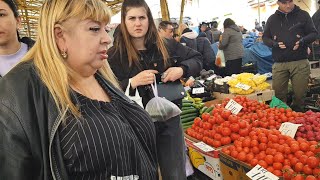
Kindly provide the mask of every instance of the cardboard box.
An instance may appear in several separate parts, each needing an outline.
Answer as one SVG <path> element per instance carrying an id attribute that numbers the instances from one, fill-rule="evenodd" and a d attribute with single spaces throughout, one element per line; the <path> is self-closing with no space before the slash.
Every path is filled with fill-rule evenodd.
<path id="1" fill-rule="evenodd" d="M 245 174 L 248 172 L 253 168 L 249 165 L 230 156 L 221 152 L 219 156 L 220 156 L 220 165 L 221 173 L 222 173 L 225 180 L 250 180 L 250 178 Z M 283 177 L 279 177 L 279 180 L 283 180 Z"/>
<path id="2" fill-rule="evenodd" d="M 274 90 L 267 89 L 265 90 L 260 92 L 256 92 L 251 94 L 245 95 L 239 95 L 241 96 L 245 96 L 250 99 L 260 101 L 270 101 L 274 95 Z M 218 92 L 213 92 L 213 95 L 218 99 L 222 99 L 222 100 L 226 98 L 232 98 L 236 96 L 240 96 L 237 94 L 226 94 Z"/>
<path id="3" fill-rule="evenodd" d="M 189 156 L 190 159 L 193 166 L 212 179 L 217 180 L 223 180 L 223 179 L 220 168 L 219 151 L 220 153 L 221 148 L 216 149 L 213 151 L 209 152 L 205 152 L 200 149 L 193 144 L 199 141 L 185 134 L 185 141 L 188 148 Z"/>
<path id="4" fill-rule="evenodd" d="M 226 180 L 250 180 L 250 178 L 245 174 L 251 170 L 251 167 L 244 163 L 234 158 L 223 153 L 221 153 L 220 156 L 220 164 L 221 172 Z"/>

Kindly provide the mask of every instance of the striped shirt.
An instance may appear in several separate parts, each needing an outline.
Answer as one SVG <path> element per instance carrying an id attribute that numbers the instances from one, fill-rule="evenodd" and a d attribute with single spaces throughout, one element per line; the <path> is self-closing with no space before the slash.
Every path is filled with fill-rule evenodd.
<path id="1" fill-rule="evenodd" d="M 68 116 L 66 124 L 59 126 L 59 135 L 65 164 L 70 179 L 79 180 L 83 179 L 88 180 L 122 179 L 125 180 L 154 180 L 157 176 L 157 162 L 155 138 L 155 129 L 150 117 L 145 111 L 136 104 L 130 103 L 113 93 L 97 78 L 99 82 L 111 99 L 111 102 L 103 102 L 90 99 L 78 93 L 76 94 L 80 104 L 80 111 L 83 117 L 79 120 Z"/>

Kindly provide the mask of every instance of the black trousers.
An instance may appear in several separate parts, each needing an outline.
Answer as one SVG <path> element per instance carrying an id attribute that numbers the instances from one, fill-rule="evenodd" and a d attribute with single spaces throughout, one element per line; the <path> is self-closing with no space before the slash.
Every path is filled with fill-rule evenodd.
<path id="1" fill-rule="evenodd" d="M 186 180 L 185 158 L 185 147 L 183 131 L 181 125 L 180 120 L 180 116 L 176 116 L 164 122 L 155 122 L 156 131 L 157 137 L 157 150 L 158 160 L 160 167 L 161 175 L 163 180 Z"/>

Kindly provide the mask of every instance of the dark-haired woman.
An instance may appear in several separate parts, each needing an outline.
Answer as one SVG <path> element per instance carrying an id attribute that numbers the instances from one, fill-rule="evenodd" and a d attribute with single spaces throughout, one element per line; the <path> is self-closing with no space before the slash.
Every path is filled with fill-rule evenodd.
<path id="1" fill-rule="evenodd" d="M 228 18 L 224 21 L 223 25 L 224 27 L 224 31 L 222 34 L 222 38 L 219 43 L 219 50 L 223 50 L 226 62 L 226 66 L 223 73 L 221 75 L 225 76 L 229 76 L 233 74 L 238 74 L 241 72 L 242 62 L 242 58 L 244 54 L 244 49 L 242 43 L 242 34 L 239 27 L 238 27 L 232 19 Z"/>
<path id="2" fill-rule="evenodd" d="M 14 65 L 18 63 L 21 59 L 27 52 L 34 43 L 30 38 L 25 37 L 20 40 L 18 33 L 18 29 L 21 24 L 21 19 L 19 16 L 17 7 L 14 0 L 0 0 L 0 77 L 5 75 Z"/>
<path id="3" fill-rule="evenodd" d="M 182 77 L 194 76 L 198 74 L 202 67 L 201 58 L 201 54 L 190 48 L 184 46 L 177 42 L 173 39 L 169 40 L 161 39 L 158 34 L 157 29 L 154 23 L 152 15 L 148 6 L 144 0 L 125 0 L 122 5 L 120 31 L 113 46 L 108 53 L 110 66 L 120 82 L 124 91 L 128 85 L 129 79 L 131 79 L 131 92 L 138 90 L 143 102 L 144 107 L 153 96 L 150 86 L 155 81 L 154 76 L 156 77 L 157 82 L 166 82 L 179 80 Z M 157 149 L 158 159 L 163 180 L 186 180 L 183 131 L 180 122 L 180 115 L 164 122 L 155 122 L 157 137 Z M 180 100 L 173 103 L 180 104 Z M 161 81 L 161 75 L 163 78 Z"/>

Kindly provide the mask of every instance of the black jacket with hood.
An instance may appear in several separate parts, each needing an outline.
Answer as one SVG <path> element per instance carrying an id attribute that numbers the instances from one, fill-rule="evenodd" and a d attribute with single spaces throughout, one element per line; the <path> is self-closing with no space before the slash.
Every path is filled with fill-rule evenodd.
<path id="1" fill-rule="evenodd" d="M 6 76 L 0 79 L 0 180 L 68 180 L 68 175 L 64 163 L 60 143 L 58 128 L 63 119 L 66 117 L 66 111 L 59 114 L 53 99 L 48 90 L 42 82 L 39 77 L 32 62 L 16 65 Z M 112 92 L 119 96 L 121 100 L 127 101 L 134 103 L 120 91 L 105 81 L 105 83 Z"/>
<path id="2" fill-rule="evenodd" d="M 213 69 L 214 68 L 215 60 L 215 54 L 212 48 L 211 49 L 210 41 L 205 37 L 198 37 L 197 33 L 194 32 L 188 28 L 187 28 L 182 32 L 180 42 L 182 43 L 186 43 L 186 47 L 187 46 L 201 53 L 203 57 L 203 68 L 207 70 Z"/>
<path id="3" fill-rule="evenodd" d="M 114 73 L 118 79 L 123 90 L 125 91 L 128 85 L 129 79 L 133 77 L 139 73 L 144 70 L 151 69 L 157 70 L 159 72 L 156 76 L 157 82 L 160 82 L 162 73 L 166 71 L 169 67 L 182 67 L 184 71 L 183 77 L 187 77 L 192 76 L 196 77 L 200 72 L 202 68 L 202 57 L 200 53 L 175 41 L 174 39 L 166 39 L 165 42 L 169 55 L 169 66 L 165 68 L 163 58 L 156 45 L 157 44 L 149 44 L 146 51 L 140 51 L 140 61 L 141 67 L 137 66 L 134 63 L 130 68 L 128 58 L 126 53 L 120 55 L 119 52 L 115 52 L 115 46 L 111 47 L 108 51 L 108 61 Z M 139 93 L 142 98 L 142 101 L 144 105 L 152 98 L 153 98 L 153 94 L 149 85 L 145 86 L 138 87 Z"/>
<path id="4" fill-rule="evenodd" d="M 302 10 L 296 5 L 291 12 L 286 14 L 278 10 L 272 15 L 268 18 L 263 36 L 263 41 L 267 46 L 272 47 L 272 55 L 275 62 L 283 62 L 296 61 L 308 58 L 307 50 L 307 45 L 315 40 L 317 35 L 317 31 L 314 26 L 314 25 L 310 16 L 306 11 Z M 277 42 L 282 42 L 286 45 L 286 49 L 280 49 Z M 297 50 L 293 50 L 294 46 L 297 41 L 301 41 L 299 47 Z"/>

